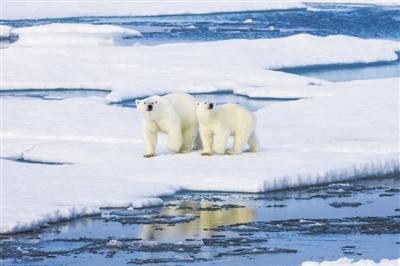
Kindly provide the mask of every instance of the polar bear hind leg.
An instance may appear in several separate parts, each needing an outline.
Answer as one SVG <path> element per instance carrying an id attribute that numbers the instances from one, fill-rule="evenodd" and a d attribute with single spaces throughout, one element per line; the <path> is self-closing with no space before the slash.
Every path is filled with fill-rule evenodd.
<path id="1" fill-rule="evenodd" d="M 255 132 L 253 132 L 250 136 L 250 137 L 247 142 L 249 146 L 249 152 L 255 152 L 257 151 L 259 147 L 259 143 L 257 138 L 255 134 Z"/>
<path id="2" fill-rule="evenodd" d="M 168 140 L 167 145 L 168 149 L 176 153 L 181 151 L 183 141 L 182 138 L 182 133 L 179 131 L 181 130 L 173 130 L 175 131 L 168 132 Z"/>
<path id="3" fill-rule="evenodd" d="M 226 149 L 226 145 L 229 137 L 229 134 L 220 133 L 217 135 L 215 135 L 215 144 L 214 149 L 217 154 L 224 154 Z"/>
<path id="4" fill-rule="evenodd" d="M 227 151 L 228 154 L 233 155 L 241 154 L 243 150 L 243 148 L 245 144 L 249 139 L 249 137 L 251 133 L 244 131 L 246 132 L 241 131 L 243 132 L 237 132 L 234 136 L 234 140 L 233 147 Z"/>
<path id="5" fill-rule="evenodd" d="M 193 142 L 197 134 L 197 128 L 196 127 L 192 127 L 185 129 L 182 134 L 183 142 L 181 152 L 185 153 L 193 151 L 192 150 L 193 146 Z"/>
<path id="6" fill-rule="evenodd" d="M 194 141 L 193 148 L 195 150 L 199 150 L 203 148 L 202 142 L 201 140 L 200 133 L 197 133 Z"/>

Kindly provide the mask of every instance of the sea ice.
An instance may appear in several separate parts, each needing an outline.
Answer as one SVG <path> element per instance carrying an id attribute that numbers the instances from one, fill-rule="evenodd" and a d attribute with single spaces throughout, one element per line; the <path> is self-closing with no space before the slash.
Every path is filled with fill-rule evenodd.
<path id="1" fill-rule="evenodd" d="M 372 261 L 374 260 L 362 259 L 357 261 L 353 259 L 343 258 L 341 258 L 335 261 L 327 261 L 319 262 L 307 261 L 302 263 L 302 266 L 396 266 L 400 265 L 400 258 L 396 259 L 383 259 L 378 262 Z"/>
<path id="2" fill-rule="evenodd" d="M 127 36 L 140 36 L 141 34 L 137 30 L 111 25 L 76 24 L 68 23 L 54 23 L 52 24 L 48 24 L 36 26 L 12 29 L 14 34 L 18 35 L 18 39 L 15 43 L 16 46 L 52 45 L 71 45 L 75 46 L 80 45 L 103 45 L 108 46 L 118 44 L 121 40 L 123 38 Z"/>
<path id="3" fill-rule="evenodd" d="M 4 98 L 2 109 L 4 116 L 2 127 L 2 156 L 10 159 L 1 160 L 3 171 L 3 224 L 0 232 L 18 232 L 38 227 L 48 222 L 77 217 L 83 215 L 99 213 L 99 207 L 140 207 L 161 204 L 160 196 L 173 194 L 180 189 L 258 192 L 285 188 L 334 182 L 366 177 L 399 173 L 398 99 L 399 91 L 397 78 L 322 84 L 321 89 L 331 91 L 329 95 L 308 99 L 271 105 L 256 112 L 258 120 L 257 132 L 262 148 L 258 153 L 245 153 L 239 156 L 218 156 L 204 157 L 197 151 L 187 154 L 172 154 L 165 148 L 165 137 L 161 137 L 157 157 L 149 159 L 143 158 L 144 148 L 141 126 L 141 118 L 135 109 L 107 105 L 102 98 L 95 97 L 82 99 L 76 98 L 54 101 Z M 51 165 L 17 162 L 12 159 L 22 157 L 33 162 L 37 161 L 68 162 L 64 165 Z"/>
<path id="4" fill-rule="evenodd" d="M 39 46 L 29 47 L 13 45 L 2 51 L 4 67 L 0 89 L 56 89 L 60 88 L 73 89 L 103 89 L 112 91 L 107 98 L 111 102 L 132 98 L 176 91 L 197 92 L 210 92 L 231 90 L 236 93 L 253 97 L 299 98 L 327 95 L 333 92 L 320 85 L 330 82 L 272 70 L 277 68 L 323 64 L 350 63 L 366 63 L 397 60 L 398 56 L 395 51 L 399 50 L 398 42 L 383 40 L 367 40 L 342 35 L 322 37 L 305 34 L 301 34 L 283 38 L 251 40 L 232 40 L 212 42 L 168 44 L 153 46 L 113 47 L 64 45 L 61 54 L 59 46 Z"/>
<path id="5" fill-rule="evenodd" d="M 6 39 L 10 38 L 11 34 L 12 27 L 5 25 L 0 25 L 0 39 Z"/>

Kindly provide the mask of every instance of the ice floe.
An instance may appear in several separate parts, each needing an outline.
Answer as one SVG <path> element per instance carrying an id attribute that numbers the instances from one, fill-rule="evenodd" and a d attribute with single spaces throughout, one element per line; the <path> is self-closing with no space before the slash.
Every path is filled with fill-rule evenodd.
<path id="1" fill-rule="evenodd" d="M 25 47 L 13 45 L 3 51 L 3 64 L 7 65 L 2 74 L 1 89 L 79 89 L 83 88 L 113 90 L 107 99 L 112 102 L 138 97 L 175 91 L 200 92 L 207 92 L 231 90 L 236 93 L 254 97 L 299 98 L 326 95 L 332 92 L 319 85 L 325 82 L 316 79 L 271 70 L 276 68 L 326 64 L 365 63 L 396 60 L 398 57 L 395 51 L 399 50 L 398 42 L 382 40 L 367 40 L 342 35 L 322 37 L 305 34 L 300 34 L 284 38 L 251 40 L 232 40 L 212 42 L 169 44 L 154 46 L 113 47 L 91 46 L 64 46 L 61 54 L 58 47 L 46 46 Z"/>
<path id="2" fill-rule="evenodd" d="M 0 25 L 0 39 L 7 39 L 11 37 L 11 33 L 12 27 L 5 25 Z"/>
<path id="3" fill-rule="evenodd" d="M 161 138 L 157 157 L 150 159 L 143 158 L 144 146 L 142 137 L 141 120 L 135 109 L 107 105 L 102 98 L 70 99 L 55 101 L 4 98 L 2 109 L 4 116 L 2 128 L 2 156 L 10 159 L 2 160 L 3 178 L 2 232 L 16 232 L 36 228 L 49 222 L 91 214 L 98 213 L 100 207 L 131 207 L 135 208 L 161 204 L 160 196 L 173 194 L 180 189 L 258 192 L 299 186 L 320 184 L 366 177 L 399 173 L 398 122 L 398 78 L 371 80 L 322 84 L 320 89 L 330 91 L 328 95 L 298 101 L 275 104 L 259 110 L 256 114 L 259 121 L 257 131 L 261 145 L 260 152 L 252 154 L 248 153 L 238 156 L 220 156 L 202 157 L 198 151 L 187 154 L 172 154 L 165 149 L 165 137 Z M 32 161 L 67 162 L 71 164 L 50 165 L 27 163 L 11 160 L 20 157 Z"/>
<path id="4" fill-rule="evenodd" d="M 396 266 L 400 265 L 400 258 L 396 259 L 381 259 L 380 261 L 376 262 L 372 260 L 366 259 L 357 260 L 351 259 L 345 257 L 339 259 L 335 261 L 327 261 L 319 262 L 307 261 L 302 263 L 302 266 Z"/>
<path id="5" fill-rule="evenodd" d="M 18 40 L 15 45 L 20 46 L 49 45 L 103 45 L 108 46 L 118 44 L 122 38 L 129 36 L 140 36 L 141 34 L 137 30 L 111 25 L 76 24 L 70 23 L 55 23 L 50 24 L 28 27 L 14 29 L 12 32 L 18 36 Z"/>

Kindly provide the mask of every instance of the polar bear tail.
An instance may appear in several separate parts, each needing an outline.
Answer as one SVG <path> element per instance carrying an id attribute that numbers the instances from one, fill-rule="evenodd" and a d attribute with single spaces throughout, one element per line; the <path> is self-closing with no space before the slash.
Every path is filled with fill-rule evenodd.
<path id="1" fill-rule="evenodd" d="M 247 143 L 248 143 L 249 147 L 249 152 L 256 152 L 259 148 L 259 142 L 254 132 L 250 135 L 250 136 Z"/>
<path id="2" fill-rule="evenodd" d="M 195 140 L 194 141 L 193 149 L 195 150 L 199 150 L 203 148 L 202 142 L 201 139 L 199 132 L 196 136 Z"/>

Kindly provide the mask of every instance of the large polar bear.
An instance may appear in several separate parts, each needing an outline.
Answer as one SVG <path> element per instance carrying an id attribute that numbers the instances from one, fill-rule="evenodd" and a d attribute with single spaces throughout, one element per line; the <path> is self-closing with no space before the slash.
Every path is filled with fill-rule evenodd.
<path id="1" fill-rule="evenodd" d="M 197 102 L 197 114 L 199 122 L 201 139 L 203 147 L 202 155 L 211 155 L 213 143 L 215 152 L 219 154 L 224 154 L 228 139 L 230 136 L 234 136 L 234 143 L 232 148 L 227 150 L 227 153 L 232 155 L 241 153 L 246 142 L 248 143 L 250 152 L 256 152 L 258 148 L 258 141 L 255 134 L 256 118 L 254 114 L 246 109 L 236 104 L 225 104 L 217 108 L 215 103 L 206 101 L 207 102 Z"/>
<path id="2" fill-rule="evenodd" d="M 156 155 L 157 136 L 158 132 L 163 132 L 168 134 L 168 141 L 167 145 L 170 150 L 176 152 L 188 152 L 192 151 L 194 141 L 198 133 L 198 122 L 196 114 L 196 104 L 194 99 L 191 95 L 184 93 L 173 93 L 163 96 L 154 96 L 141 100 L 136 100 L 137 110 L 143 115 L 144 129 L 144 135 L 146 147 L 146 153 L 143 157 L 151 157 Z"/>

